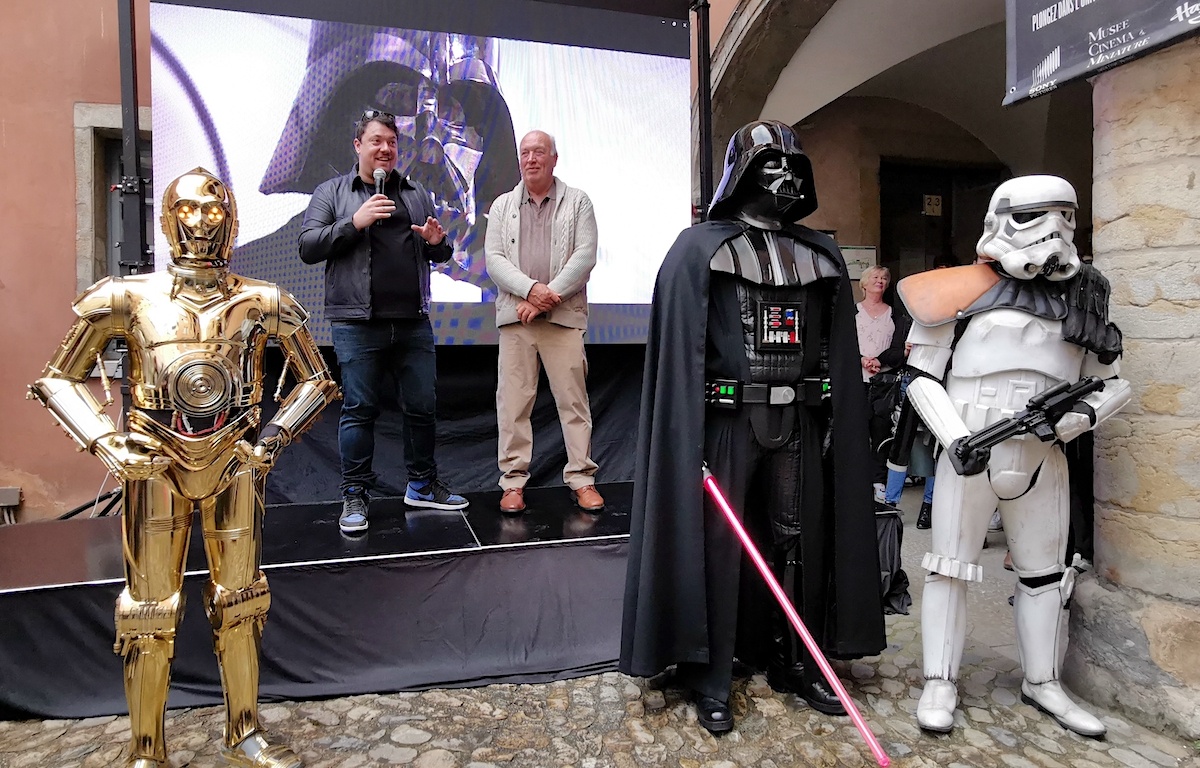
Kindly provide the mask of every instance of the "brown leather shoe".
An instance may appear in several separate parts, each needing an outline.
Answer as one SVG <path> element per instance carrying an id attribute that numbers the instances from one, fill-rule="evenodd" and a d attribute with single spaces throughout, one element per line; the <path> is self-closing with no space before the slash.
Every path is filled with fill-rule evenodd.
<path id="1" fill-rule="evenodd" d="M 500 503 L 501 510 L 505 512 L 516 512 L 523 511 L 526 507 L 523 497 L 523 488 L 509 488 L 504 491 Z"/>
<path id="2" fill-rule="evenodd" d="M 604 509 L 604 500 L 593 485 L 589 485 L 572 492 L 573 499 L 580 508 L 589 511 L 598 511 Z"/>

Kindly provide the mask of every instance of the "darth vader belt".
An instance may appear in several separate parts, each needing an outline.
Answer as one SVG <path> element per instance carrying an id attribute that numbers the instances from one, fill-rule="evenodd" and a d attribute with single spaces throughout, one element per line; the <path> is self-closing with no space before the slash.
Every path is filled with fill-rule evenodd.
<path id="1" fill-rule="evenodd" d="M 741 382 L 735 379 L 714 379 L 706 382 L 706 404 L 716 408 L 735 410 L 743 405 L 762 404 L 774 406 L 785 406 L 797 403 L 817 404 L 831 395 L 830 379 L 819 377 L 807 377 L 792 385 L 773 385 Z"/>

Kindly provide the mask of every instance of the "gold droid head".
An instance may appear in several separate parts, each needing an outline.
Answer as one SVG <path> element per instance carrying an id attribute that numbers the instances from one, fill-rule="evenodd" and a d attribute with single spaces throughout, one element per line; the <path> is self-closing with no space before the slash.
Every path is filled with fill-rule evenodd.
<path id="1" fill-rule="evenodd" d="M 227 265 L 237 232 L 236 202 L 232 193 L 223 182 L 203 168 L 198 167 L 174 180 L 167 187 L 163 197 L 161 225 L 170 247 L 170 258 L 175 265 L 190 267 L 223 267 Z"/>

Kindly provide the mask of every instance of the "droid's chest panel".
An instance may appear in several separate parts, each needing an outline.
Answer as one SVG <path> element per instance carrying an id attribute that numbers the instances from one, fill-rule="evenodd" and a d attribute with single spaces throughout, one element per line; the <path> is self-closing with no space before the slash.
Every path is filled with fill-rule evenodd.
<path id="1" fill-rule="evenodd" d="M 134 405 L 140 408 L 175 412 L 190 418 L 211 417 L 234 408 L 251 406 L 261 401 L 262 357 L 268 337 L 268 311 L 259 297 L 253 295 L 244 297 L 234 296 L 199 309 L 194 303 L 166 297 L 137 297 L 129 305 L 130 376 Z"/>

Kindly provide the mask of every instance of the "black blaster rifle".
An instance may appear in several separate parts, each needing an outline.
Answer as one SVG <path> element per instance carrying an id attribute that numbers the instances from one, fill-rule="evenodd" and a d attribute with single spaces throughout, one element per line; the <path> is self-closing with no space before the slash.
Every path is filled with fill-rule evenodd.
<path id="1" fill-rule="evenodd" d="M 1073 383 L 1063 382 L 1042 392 L 1029 400 L 1025 409 L 1013 416 L 972 434 L 955 440 L 948 449 L 949 458 L 955 471 L 960 475 L 973 475 L 985 471 L 990 459 L 990 448 L 1019 434 L 1032 433 L 1041 441 L 1048 442 L 1056 438 L 1055 427 L 1059 420 L 1087 395 L 1104 389 L 1106 383 L 1098 377 L 1090 376 Z"/>

